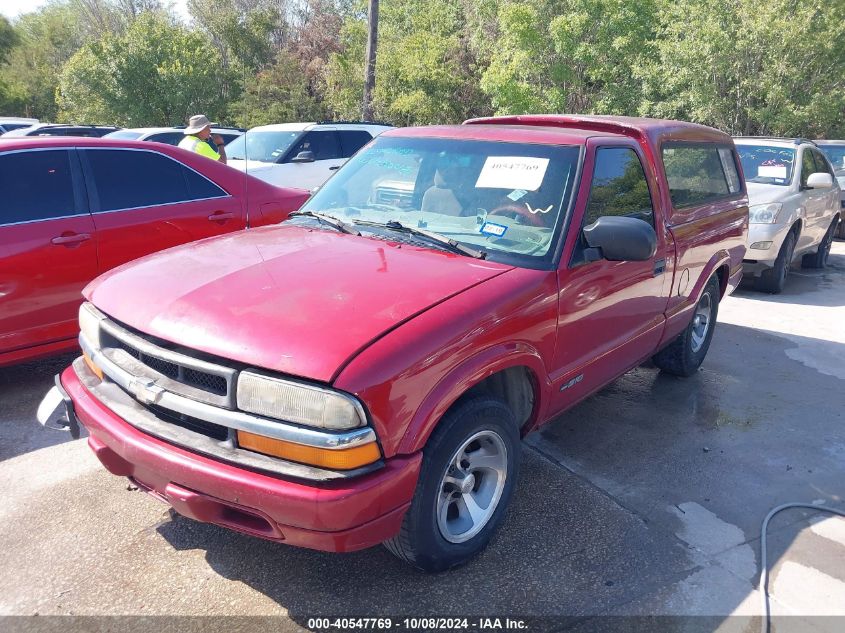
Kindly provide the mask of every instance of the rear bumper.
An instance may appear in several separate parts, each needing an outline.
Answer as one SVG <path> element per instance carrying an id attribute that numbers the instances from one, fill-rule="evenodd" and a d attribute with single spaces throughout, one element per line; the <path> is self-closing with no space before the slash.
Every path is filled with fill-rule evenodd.
<path id="1" fill-rule="evenodd" d="M 387 459 L 383 468 L 373 473 L 356 478 L 317 483 L 308 483 L 274 477 L 221 462 L 177 447 L 143 433 L 126 422 L 105 406 L 88 391 L 73 368 L 69 367 L 61 374 L 61 385 L 71 398 L 76 416 L 89 432 L 89 445 L 106 469 L 115 475 L 128 477 L 149 493 L 171 505 L 181 514 L 197 520 L 216 524 L 245 533 L 302 547 L 335 552 L 353 551 L 373 546 L 396 534 L 414 493 L 422 454 Z"/>

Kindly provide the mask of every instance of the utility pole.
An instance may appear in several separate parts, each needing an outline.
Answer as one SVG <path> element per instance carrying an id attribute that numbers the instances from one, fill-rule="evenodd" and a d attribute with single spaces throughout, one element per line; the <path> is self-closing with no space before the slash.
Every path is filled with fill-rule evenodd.
<path id="1" fill-rule="evenodd" d="M 365 76 L 365 80 L 363 98 L 362 117 L 364 121 L 372 121 L 373 117 L 372 102 L 372 97 L 375 86 L 375 72 L 377 48 L 378 18 L 379 4 L 379 0 L 369 0 L 368 21 L 368 33 L 366 53 Z"/>

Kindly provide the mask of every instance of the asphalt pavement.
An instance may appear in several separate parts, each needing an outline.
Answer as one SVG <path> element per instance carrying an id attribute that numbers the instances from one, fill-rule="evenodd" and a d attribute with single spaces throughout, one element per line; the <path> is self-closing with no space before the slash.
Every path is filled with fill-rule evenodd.
<path id="1" fill-rule="evenodd" d="M 606 616 L 699 616 L 695 619 L 664 620 L 658 628 L 710 630 L 758 630 L 760 523 L 770 508 L 789 501 L 845 507 L 845 243 L 836 242 L 826 271 L 794 269 L 783 295 L 763 295 L 744 287 L 722 303 L 712 347 L 702 369 L 690 379 L 669 378 L 650 366 L 638 367 L 526 440 L 518 488 L 504 525 L 483 554 L 462 568 L 430 576 L 405 566 L 380 547 L 352 554 L 325 554 L 262 541 L 172 515 L 164 505 L 104 471 L 83 440 L 41 428 L 35 420 L 36 406 L 70 356 L 0 370 L 0 615 L 289 616 L 293 627 L 313 628 L 309 619 L 321 615 L 378 615 L 565 616 L 554 627 L 574 630 L 617 629 L 620 621 Z M 814 617 L 802 621 L 812 631 L 845 631 L 845 613 L 845 520 L 811 510 L 787 510 L 773 519 L 769 531 L 771 612 Z M 24 630 L 34 620 L 5 620 Z M 787 631 L 786 619 L 775 630 Z"/>

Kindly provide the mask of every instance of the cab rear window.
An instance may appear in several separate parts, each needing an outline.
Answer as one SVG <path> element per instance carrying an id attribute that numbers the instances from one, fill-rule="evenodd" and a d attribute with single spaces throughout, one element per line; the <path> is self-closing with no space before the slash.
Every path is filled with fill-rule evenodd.
<path id="1" fill-rule="evenodd" d="M 742 187 L 733 152 L 730 147 L 707 143 L 665 143 L 662 149 L 662 158 L 670 192 L 670 196 L 674 207 L 678 208 L 702 204 L 738 194 Z"/>

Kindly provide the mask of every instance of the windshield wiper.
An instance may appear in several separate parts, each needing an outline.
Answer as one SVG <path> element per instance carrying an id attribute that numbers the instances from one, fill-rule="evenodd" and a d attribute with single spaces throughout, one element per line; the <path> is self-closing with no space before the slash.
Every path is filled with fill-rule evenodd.
<path id="1" fill-rule="evenodd" d="M 351 225 L 333 216 L 317 212 L 307 211 L 295 211 L 289 214 L 289 217 L 299 216 L 312 217 L 322 222 L 331 226 L 344 233 L 356 235 L 360 235 L 360 232 Z"/>
<path id="2" fill-rule="evenodd" d="M 483 259 L 487 256 L 486 252 L 480 251 L 467 246 L 453 239 L 444 236 L 438 233 L 415 227 L 404 224 L 396 220 L 390 220 L 385 223 L 367 222 L 362 221 L 361 224 L 367 224 L 377 226 L 383 226 L 389 229 L 405 232 L 416 236 L 423 237 L 429 240 L 445 247 L 449 250 L 476 258 Z"/>

